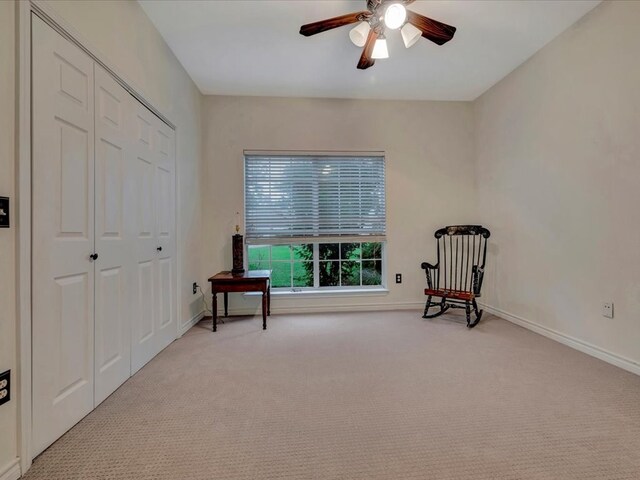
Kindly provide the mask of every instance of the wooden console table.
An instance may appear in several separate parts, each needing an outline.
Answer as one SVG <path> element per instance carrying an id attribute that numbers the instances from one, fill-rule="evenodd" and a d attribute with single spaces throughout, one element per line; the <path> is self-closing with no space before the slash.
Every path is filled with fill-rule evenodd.
<path id="1" fill-rule="evenodd" d="M 267 315 L 270 315 L 270 270 L 257 270 L 255 271 L 246 271 L 241 275 L 232 275 L 230 271 L 226 271 L 220 272 L 208 279 L 211 284 L 212 294 L 212 300 L 213 332 L 217 332 L 217 293 L 224 293 L 224 316 L 228 317 L 228 292 L 252 292 L 250 291 L 262 292 L 262 307 L 263 329 L 266 329 Z"/>

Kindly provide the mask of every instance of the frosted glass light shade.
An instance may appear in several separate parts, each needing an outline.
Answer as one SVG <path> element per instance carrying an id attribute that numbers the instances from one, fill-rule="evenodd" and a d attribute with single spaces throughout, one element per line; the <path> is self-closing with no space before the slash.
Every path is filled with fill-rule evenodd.
<path id="1" fill-rule="evenodd" d="M 395 3 L 388 6 L 385 13 L 384 17 L 384 21 L 387 28 L 392 29 L 396 29 L 403 25 L 406 19 L 406 10 L 404 6 L 398 3 Z"/>
<path id="2" fill-rule="evenodd" d="M 378 38 L 375 43 L 371 57 L 373 59 L 384 59 L 389 57 L 387 45 L 385 38 Z"/>
<path id="3" fill-rule="evenodd" d="M 350 31 L 349 36 L 350 40 L 358 47 L 363 47 L 365 44 L 369 33 L 370 27 L 368 22 L 364 21 L 355 27 Z"/>
<path id="4" fill-rule="evenodd" d="M 409 48 L 415 44 L 420 38 L 422 34 L 420 30 L 410 23 L 406 23 L 401 30 L 401 34 L 405 47 Z"/>

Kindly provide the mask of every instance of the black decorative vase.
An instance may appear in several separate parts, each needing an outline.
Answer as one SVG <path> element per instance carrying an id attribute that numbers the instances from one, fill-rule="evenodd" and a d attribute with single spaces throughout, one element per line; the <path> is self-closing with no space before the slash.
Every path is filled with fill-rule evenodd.
<path id="1" fill-rule="evenodd" d="M 244 267 L 243 256 L 243 235 L 237 234 L 232 236 L 232 248 L 233 258 L 232 275 L 243 275 L 245 271 L 243 267 Z"/>

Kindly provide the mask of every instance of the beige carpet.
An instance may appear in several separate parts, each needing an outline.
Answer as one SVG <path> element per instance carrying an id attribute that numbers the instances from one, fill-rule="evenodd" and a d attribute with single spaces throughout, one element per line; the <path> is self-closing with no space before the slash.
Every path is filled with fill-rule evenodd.
<path id="1" fill-rule="evenodd" d="M 36 459 L 25 479 L 154 479 L 578 479 L 640 479 L 640 378 L 489 315 L 475 330 L 468 330 L 457 315 L 424 321 L 418 312 L 399 312 L 311 315 L 274 315 L 265 333 L 258 318 L 243 318 L 221 325 L 216 335 L 209 330 L 210 322 L 203 322 L 165 350 L 66 435 Z"/>

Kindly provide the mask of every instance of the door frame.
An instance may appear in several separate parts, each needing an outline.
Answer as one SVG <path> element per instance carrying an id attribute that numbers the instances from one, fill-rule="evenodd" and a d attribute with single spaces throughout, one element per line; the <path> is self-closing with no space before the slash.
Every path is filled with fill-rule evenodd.
<path id="1" fill-rule="evenodd" d="M 17 321 L 17 385 L 19 394 L 18 413 L 18 451 L 21 474 L 25 474 L 32 464 L 33 456 L 31 436 L 32 432 L 32 308 L 31 218 L 31 182 L 31 15 L 35 14 L 51 27 L 82 50 L 107 71 L 128 92 L 175 132 L 174 151 L 174 182 L 175 200 L 174 223 L 176 243 L 175 259 L 176 329 L 175 336 L 179 337 L 181 304 L 180 288 L 181 264 L 178 246 L 181 240 L 179 228 L 179 178 L 177 152 L 178 129 L 170 119 L 141 93 L 142 89 L 138 87 L 85 38 L 84 38 L 42 0 L 16 1 L 17 50 L 16 55 L 17 86 L 16 153 L 16 224 L 17 230 L 16 251 Z"/>

